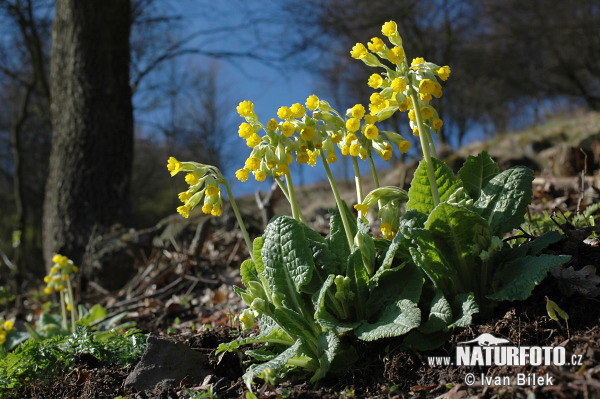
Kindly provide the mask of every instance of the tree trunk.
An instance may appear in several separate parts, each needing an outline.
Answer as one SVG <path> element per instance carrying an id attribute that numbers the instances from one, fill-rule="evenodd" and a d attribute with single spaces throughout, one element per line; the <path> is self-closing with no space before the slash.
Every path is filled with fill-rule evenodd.
<path id="1" fill-rule="evenodd" d="M 130 0 L 103 0 L 99 1 L 57 0 L 52 32 L 51 65 L 51 110 L 53 138 L 44 206 L 43 229 L 44 256 L 47 266 L 55 253 L 63 253 L 79 265 L 93 231 L 102 232 L 116 223 L 127 221 L 129 211 L 128 196 L 133 154 L 133 120 L 129 74 L 130 51 L 129 38 L 131 25 Z"/>

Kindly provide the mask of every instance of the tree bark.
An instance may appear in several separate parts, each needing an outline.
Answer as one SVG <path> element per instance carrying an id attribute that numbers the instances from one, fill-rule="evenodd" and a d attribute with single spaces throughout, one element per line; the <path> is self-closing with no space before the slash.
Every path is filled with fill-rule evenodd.
<path id="1" fill-rule="evenodd" d="M 133 118 L 129 77 L 130 50 L 129 39 L 131 25 L 130 0 L 103 0 L 99 1 L 57 0 L 55 18 L 53 23 L 50 73 L 51 81 L 51 110 L 53 138 L 44 206 L 43 229 L 44 258 L 48 266 L 54 253 L 62 253 L 80 264 L 88 242 L 94 231 L 101 232 L 116 223 L 126 222 L 129 214 L 128 196 L 133 154 Z"/>

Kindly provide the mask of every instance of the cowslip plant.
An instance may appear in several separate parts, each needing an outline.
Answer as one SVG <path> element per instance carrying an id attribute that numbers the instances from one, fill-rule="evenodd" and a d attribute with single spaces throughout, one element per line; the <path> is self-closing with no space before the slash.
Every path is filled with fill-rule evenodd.
<path id="1" fill-rule="evenodd" d="M 498 301 L 526 299 L 550 268 L 566 261 L 569 257 L 544 255 L 541 250 L 561 237 L 553 232 L 520 244 L 503 241 L 504 235 L 520 225 L 532 196 L 532 171 L 521 166 L 503 172 L 487 153 L 468 158 L 456 177 L 445 163 L 437 159 L 433 136 L 444 125 L 430 101 L 443 95 L 440 82 L 447 80 L 451 69 L 417 58 L 408 65 L 395 22 L 385 22 L 381 30 L 391 44 L 389 48 L 381 38 L 373 37 L 366 47 L 359 43 L 352 48 L 351 56 L 384 71 L 370 76 L 368 85 L 377 90 L 371 95 L 368 110 L 358 103 L 342 114 L 314 94 L 302 105 L 283 106 L 265 125 L 259 121 L 251 101 L 242 101 L 236 109 L 244 121 L 239 128 L 239 135 L 251 149 L 243 167 L 235 171 L 236 178 L 246 182 L 252 174 L 258 182 L 270 176 L 277 182 L 290 204 L 292 216 L 279 216 L 270 221 L 263 235 L 251 242 L 226 180 L 215 167 L 170 158 L 167 166 L 172 175 L 185 170 L 189 189 L 178 196 L 184 204 L 177 211 L 186 218 L 205 194 L 203 213 L 221 214 L 220 185 L 225 186 L 251 256 L 241 266 L 241 278 L 245 288 L 233 287 L 248 307 L 238 318 L 245 328 L 258 323 L 259 333 L 220 346 L 216 352 L 237 350 L 242 345 L 263 343 L 263 347 L 244 352 L 257 362 L 249 367 L 243 377 L 249 389 L 256 376 L 270 383 L 292 371 L 304 372 L 314 383 L 329 373 L 344 372 L 356 357 L 355 342 L 404 336 L 402 344 L 423 350 L 439 346 L 447 339 L 453 327 L 469 325 L 475 312 L 488 313 Z M 337 207 L 331 210 L 330 233 L 327 239 L 309 227 L 298 205 L 289 165 L 293 162 L 313 166 L 322 161 Z M 396 187 L 380 187 L 373 155 L 389 160 L 395 147 L 403 153 L 411 146 L 400 134 L 379 129 L 376 125 L 398 112 L 407 112 L 412 133 L 419 136 L 423 155 L 408 192 Z M 339 155 L 350 157 L 354 167 L 358 218 L 342 200 L 329 166 L 336 162 Z M 376 188 L 368 194 L 363 193 L 359 161 L 367 161 Z M 381 235 L 373 235 L 364 215 L 376 206 Z"/>
<path id="2" fill-rule="evenodd" d="M 72 260 L 61 254 L 55 254 L 52 259 L 53 265 L 50 269 L 50 273 L 44 277 L 44 281 L 47 285 L 44 292 L 49 295 L 54 291 L 59 292 L 59 303 L 61 308 L 62 322 L 62 327 L 66 330 L 69 328 L 67 320 L 67 312 L 70 312 L 70 327 L 71 331 L 75 331 L 75 323 L 78 318 L 74 300 L 73 289 L 70 276 L 78 271 L 78 267 L 74 265 Z"/>

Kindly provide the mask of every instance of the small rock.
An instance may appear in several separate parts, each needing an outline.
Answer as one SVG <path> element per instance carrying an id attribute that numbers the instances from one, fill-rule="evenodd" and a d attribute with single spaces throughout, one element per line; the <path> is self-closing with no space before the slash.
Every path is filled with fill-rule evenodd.
<path id="1" fill-rule="evenodd" d="M 180 382 L 185 379 L 186 384 L 200 385 L 211 372 L 208 357 L 195 351 L 183 343 L 178 343 L 150 334 L 147 339 L 147 346 L 142 358 L 125 382 L 125 387 L 132 387 L 140 391 L 152 390 L 156 387 L 174 387 L 179 386 Z"/>

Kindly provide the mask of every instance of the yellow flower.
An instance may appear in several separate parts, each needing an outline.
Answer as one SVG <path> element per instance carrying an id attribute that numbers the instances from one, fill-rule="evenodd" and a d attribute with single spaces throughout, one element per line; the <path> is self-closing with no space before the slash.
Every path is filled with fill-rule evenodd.
<path id="1" fill-rule="evenodd" d="M 220 216 L 222 215 L 222 211 L 220 206 L 217 204 L 216 204 L 212 207 L 211 214 L 211 215 L 216 216 Z"/>
<path id="2" fill-rule="evenodd" d="M 287 137 L 291 137 L 293 134 L 295 130 L 295 128 L 293 124 L 289 122 L 284 122 L 281 127 L 281 131 L 283 135 Z"/>
<path id="3" fill-rule="evenodd" d="M 358 59 L 362 59 L 367 57 L 368 53 L 367 49 L 365 47 L 362 43 L 356 43 L 353 47 L 350 53 L 353 58 Z"/>
<path id="4" fill-rule="evenodd" d="M 357 140 L 357 137 L 355 133 L 353 131 L 345 136 L 344 141 L 346 144 L 350 144 L 353 141 Z"/>
<path id="5" fill-rule="evenodd" d="M 4 332 L 0 332 L 0 345 L 4 344 L 6 341 L 6 333 Z"/>
<path id="6" fill-rule="evenodd" d="M 357 204 L 353 206 L 357 211 L 361 212 L 363 215 L 367 213 L 369 208 L 370 207 L 364 204 Z"/>
<path id="7" fill-rule="evenodd" d="M 243 117 L 248 117 L 252 116 L 253 112 L 253 103 L 250 101 L 241 101 L 237 107 L 237 111 L 240 116 Z"/>
<path id="8" fill-rule="evenodd" d="M 374 93 L 372 93 L 370 97 L 370 103 L 374 105 L 377 105 L 381 103 L 385 100 L 383 96 L 380 93 L 376 92 Z"/>
<path id="9" fill-rule="evenodd" d="M 191 187 L 199 182 L 200 175 L 196 173 L 187 173 L 185 177 L 185 180 Z"/>
<path id="10" fill-rule="evenodd" d="M 47 283 L 49 283 L 51 281 L 52 277 L 50 275 L 46 275 L 44 278 L 44 282 Z"/>
<path id="11" fill-rule="evenodd" d="M 361 104 L 357 104 L 352 107 L 351 112 L 352 116 L 359 119 L 363 117 L 365 113 L 365 109 L 363 105 Z"/>
<path id="12" fill-rule="evenodd" d="M 189 218 L 189 214 L 191 209 L 190 205 L 186 205 L 188 204 L 180 206 L 177 208 L 177 212 L 186 218 Z"/>
<path id="13" fill-rule="evenodd" d="M 272 169 L 276 167 L 277 165 L 277 161 L 273 158 L 269 159 L 268 158 L 266 165 L 267 163 L 267 168 Z"/>
<path id="14" fill-rule="evenodd" d="M 372 140 L 378 137 L 379 133 L 379 132 L 378 128 L 374 125 L 367 125 L 365 128 L 364 133 L 365 137 L 371 140 Z"/>
<path id="15" fill-rule="evenodd" d="M 395 78 L 391 83 L 391 86 L 394 91 L 394 92 L 398 93 L 403 92 L 406 90 L 406 86 L 407 86 L 406 82 L 403 78 L 397 77 L 399 78 Z"/>
<path id="16" fill-rule="evenodd" d="M 424 120 L 430 119 L 434 114 L 434 111 L 432 107 L 426 105 L 422 107 L 421 108 L 421 113 Z"/>
<path id="17" fill-rule="evenodd" d="M 417 64 L 418 65 L 426 62 L 424 58 L 422 57 L 417 57 L 413 59 L 411 63 L 411 67 L 415 67 L 412 69 L 416 69 Z"/>
<path id="18" fill-rule="evenodd" d="M 428 93 L 427 94 L 423 93 L 419 93 L 419 98 L 420 96 L 421 101 L 426 102 L 428 102 L 432 100 L 432 95 Z"/>
<path id="19" fill-rule="evenodd" d="M 266 173 L 261 170 L 259 170 L 255 172 L 254 177 L 256 181 L 261 182 L 265 180 L 266 178 Z"/>
<path id="20" fill-rule="evenodd" d="M 419 131 L 417 126 L 416 126 L 414 127 L 413 128 L 413 135 L 418 137 L 419 135 Z"/>
<path id="21" fill-rule="evenodd" d="M 53 263 L 58 264 L 63 266 L 67 264 L 68 262 L 68 258 L 65 256 L 58 254 L 57 254 L 53 256 L 52 261 Z"/>
<path id="22" fill-rule="evenodd" d="M 256 169 L 260 168 L 260 159 L 252 156 L 248 158 L 247 158 L 245 162 L 245 169 L 247 169 L 251 171 L 258 170 Z"/>
<path id="23" fill-rule="evenodd" d="M 350 147 L 347 145 L 343 145 L 341 148 L 341 152 L 343 156 L 348 156 L 350 153 Z"/>
<path id="24" fill-rule="evenodd" d="M 212 205 L 208 203 L 204 203 L 202 207 L 202 212 L 205 214 L 210 214 L 212 210 Z"/>
<path id="25" fill-rule="evenodd" d="M 368 86 L 377 89 L 381 87 L 384 81 L 384 80 L 381 75 L 380 75 L 376 73 L 370 76 L 368 80 Z"/>
<path id="26" fill-rule="evenodd" d="M 388 57 L 389 61 L 396 64 L 401 63 L 404 59 L 404 50 L 400 47 L 393 47 L 388 53 Z"/>
<path id="27" fill-rule="evenodd" d="M 291 112 L 290 108 L 286 106 L 283 106 L 278 109 L 277 114 L 280 119 L 285 120 L 291 117 Z"/>
<path id="28" fill-rule="evenodd" d="M 316 95 L 312 95 L 308 97 L 305 104 L 308 109 L 312 111 L 317 110 L 315 109 L 319 108 L 319 99 Z"/>
<path id="29" fill-rule="evenodd" d="M 287 164 L 279 164 L 276 171 L 277 175 L 284 175 L 288 173 L 289 173 L 289 168 Z"/>
<path id="30" fill-rule="evenodd" d="M 71 305 L 69 304 L 66 305 L 66 310 L 69 311 L 71 311 Z"/>
<path id="31" fill-rule="evenodd" d="M 8 320 L 3 323 L 3 327 L 5 331 L 10 331 L 12 330 L 14 326 L 14 322 L 9 320 Z"/>
<path id="32" fill-rule="evenodd" d="M 360 120 L 356 118 L 351 118 L 346 121 L 346 128 L 351 132 L 356 132 L 360 127 Z"/>
<path id="33" fill-rule="evenodd" d="M 436 98 L 440 98 L 442 95 L 443 94 L 441 86 L 438 82 L 434 82 L 434 89 L 432 93 Z"/>
<path id="34" fill-rule="evenodd" d="M 328 164 L 332 164 L 336 162 L 337 162 L 337 158 L 335 154 L 333 153 L 330 154 L 329 153 L 326 159 L 326 160 Z"/>
<path id="35" fill-rule="evenodd" d="M 306 111 L 304 107 L 299 103 L 296 103 L 292 105 L 290 109 L 292 116 L 296 118 L 300 118 L 304 115 Z"/>
<path id="36" fill-rule="evenodd" d="M 408 112 L 408 116 L 411 121 L 416 122 L 415 112 L 414 109 L 412 109 Z"/>
<path id="37" fill-rule="evenodd" d="M 236 178 L 242 182 L 244 182 L 248 180 L 249 176 L 249 170 L 244 168 L 240 169 L 238 169 L 235 173 Z"/>
<path id="38" fill-rule="evenodd" d="M 332 143 L 336 144 L 340 142 L 342 138 L 342 136 L 341 135 L 337 133 L 334 133 L 330 136 L 331 138 Z"/>
<path id="39" fill-rule="evenodd" d="M 403 154 L 407 152 L 411 147 L 411 143 L 409 141 L 403 140 L 398 143 L 398 147 L 401 153 Z"/>
<path id="40" fill-rule="evenodd" d="M 79 270 L 77 266 L 73 265 L 72 268 L 72 272 L 76 273 Z"/>
<path id="41" fill-rule="evenodd" d="M 387 162 L 392 156 L 392 151 L 388 150 L 383 150 L 380 155 L 383 160 Z"/>
<path id="42" fill-rule="evenodd" d="M 382 34 L 385 36 L 389 37 L 397 33 L 397 24 L 393 21 L 387 21 L 389 22 L 384 23 L 382 27 Z"/>
<path id="43" fill-rule="evenodd" d="M 259 135 L 255 133 L 253 133 L 247 140 L 246 142 L 249 147 L 252 148 L 256 147 L 261 141 L 261 139 Z"/>
<path id="44" fill-rule="evenodd" d="M 309 141 L 314 139 L 315 135 L 315 129 L 311 126 L 306 126 L 302 128 L 300 132 L 300 135 L 304 140 Z"/>
<path id="45" fill-rule="evenodd" d="M 301 151 L 303 152 L 298 152 L 296 156 L 296 161 L 300 164 L 304 164 L 308 163 L 309 157 L 308 153 L 305 151 Z"/>
<path id="46" fill-rule="evenodd" d="M 383 50 L 385 45 L 383 41 L 379 38 L 377 37 L 373 37 L 369 43 L 367 45 L 369 50 L 376 53 L 381 51 Z"/>
<path id="47" fill-rule="evenodd" d="M 380 228 L 381 232 L 384 237 L 385 238 L 390 240 L 394 238 L 397 232 L 397 230 L 393 229 L 390 223 L 384 222 L 383 221 Z"/>
<path id="48" fill-rule="evenodd" d="M 52 288 L 50 287 L 45 287 L 44 292 L 48 295 L 50 295 L 52 292 Z"/>
<path id="49" fill-rule="evenodd" d="M 243 138 L 244 139 L 248 139 L 251 135 L 255 133 L 254 128 L 248 123 L 244 122 L 240 124 L 238 131 L 239 137 Z"/>
<path id="50" fill-rule="evenodd" d="M 433 128 L 436 130 L 442 127 L 443 125 L 443 121 L 439 118 L 434 118 L 432 124 Z"/>
<path id="51" fill-rule="evenodd" d="M 367 124 L 373 124 L 377 122 L 378 121 L 378 117 L 375 115 L 367 115 L 364 117 L 366 125 Z"/>
<path id="52" fill-rule="evenodd" d="M 409 107 L 409 103 L 407 101 L 403 101 L 403 102 L 398 103 L 398 108 L 400 112 L 404 112 L 408 111 Z"/>
<path id="53" fill-rule="evenodd" d="M 451 70 L 449 66 L 443 66 L 439 68 L 437 72 L 438 75 L 441 80 L 446 81 L 448 78 L 451 72 Z"/>
<path id="54" fill-rule="evenodd" d="M 278 126 L 278 123 L 276 119 L 273 118 L 269 120 L 267 124 L 267 128 L 270 130 L 276 130 Z"/>
<path id="55" fill-rule="evenodd" d="M 424 79 L 419 82 L 419 92 L 423 94 L 431 94 L 435 91 L 435 86 L 433 81 L 429 79 Z"/>
<path id="56" fill-rule="evenodd" d="M 209 185 L 206 189 L 206 192 L 205 192 L 208 197 L 217 197 L 220 191 L 218 187 L 213 185 Z"/>
<path id="57" fill-rule="evenodd" d="M 176 158 L 172 157 L 168 158 L 168 163 L 167 167 L 169 172 L 170 172 L 171 176 L 174 176 L 181 171 L 183 166 L 181 162 L 179 162 Z"/>
<path id="58" fill-rule="evenodd" d="M 66 287 L 62 284 L 58 285 L 57 285 L 55 289 L 56 289 L 57 292 L 63 291 L 65 288 Z"/>
<path id="59" fill-rule="evenodd" d="M 350 147 L 349 152 L 351 156 L 355 157 L 359 155 L 361 149 L 360 144 L 356 143 L 353 143 Z"/>

